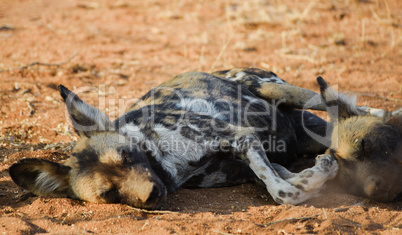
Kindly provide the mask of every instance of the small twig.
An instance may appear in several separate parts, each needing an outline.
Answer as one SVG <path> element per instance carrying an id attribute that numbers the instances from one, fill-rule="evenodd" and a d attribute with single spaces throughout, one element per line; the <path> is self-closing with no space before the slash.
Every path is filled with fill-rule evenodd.
<path id="1" fill-rule="evenodd" d="M 141 228 L 140 231 L 143 231 L 145 227 L 149 224 L 149 220 L 147 220 Z"/>
<path id="2" fill-rule="evenodd" d="M 365 205 L 368 200 L 366 199 L 362 201 L 351 205 L 350 207 L 357 206 L 361 206 Z"/>
<path id="3" fill-rule="evenodd" d="M 362 206 L 366 204 L 366 200 L 363 200 L 363 201 L 353 204 L 349 206 L 338 208 L 334 208 L 334 211 L 337 212 L 342 212 L 346 211 L 352 207 L 357 206 Z"/>
<path id="4" fill-rule="evenodd" d="M 22 66 L 14 68 L 5 69 L 1 69 L 0 72 L 8 72 L 16 70 L 21 70 L 26 69 L 29 67 L 36 66 L 34 65 L 45 66 L 61 66 L 69 62 L 75 57 L 78 55 L 78 52 L 76 52 L 66 60 L 58 63 L 51 63 L 37 62 L 39 61 L 32 62 L 27 65 Z"/>
<path id="5" fill-rule="evenodd" d="M 325 208 L 322 208 L 322 209 L 324 213 L 325 218 L 328 220 L 328 218 Z"/>
<path id="6" fill-rule="evenodd" d="M 29 102 L 27 102 L 28 108 L 29 106 L 30 111 L 28 116 L 31 117 L 35 114 L 36 110 L 37 110 L 33 103 Z"/>
<path id="7" fill-rule="evenodd" d="M 229 37 L 228 39 L 222 47 L 219 53 L 211 67 L 209 71 L 210 72 L 214 70 L 216 65 L 221 58 L 224 53 L 226 49 L 230 43 L 234 35 L 234 32 L 232 32 Z"/>
<path id="8" fill-rule="evenodd" d="M 319 61 L 316 60 L 308 56 L 302 55 L 290 54 L 280 53 L 280 57 L 281 56 L 288 59 L 300 60 L 304 60 L 309 62 L 313 64 L 319 64 Z"/>
<path id="9" fill-rule="evenodd" d="M 390 19 L 392 19 L 392 17 L 389 5 L 388 0 L 385 0 L 385 4 L 387 9 L 388 17 Z"/>
<path id="10" fill-rule="evenodd" d="M 0 31 L 11 31 L 16 29 L 13 27 L 13 26 L 5 24 L 4 24 L 0 27 Z"/>
<path id="11" fill-rule="evenodd" d="M 316 2 L 314 1 L 313 1 L 309 3 L 303 11 L 301 15 L 300 19 L 302 22 L 309 13 L 314 6 L 315 6 Z"/>
<path id="12" fill-rule="evenodd" d="M 391 98 L 377 95 L 368 93 L 357 93 L 358 95 L 368 97 L 382 99 L 389 101 L 402 102 L 402 100 L 400 99 Z"/>
<path id="13" fill-rule="evenodd" d="M 149 210 L 137 208 L 129 206 L 130 208 L 139 212 L 150 214 L 178 214 L 179 212 L 170 211 L 154 210 Z"/>
<path id="14" fill-rule="evenodd" d="M 334 212 L 344 212 L 350 209 L 350 206 L 346 207 L 336 208 L 334 208 Z"/>
<path id="15" fill-rule="evenodd" d="M 299 217 L 294 217 L 288 218 L 281 220 L 271 222 L 261 225 L 265 227 L 268 226 L 279 223 L 293 221 L 306 220 L 317 217 L 323 213 L 318 213 L 320 214 L 311 215 L 313 216 Z"/>
<path id="16" fill-rule="evenodd" d="M 361 41 L 363 42 L 367 41 L 365 39 L 365 19 L 362 19 L 362 32 Z"/>

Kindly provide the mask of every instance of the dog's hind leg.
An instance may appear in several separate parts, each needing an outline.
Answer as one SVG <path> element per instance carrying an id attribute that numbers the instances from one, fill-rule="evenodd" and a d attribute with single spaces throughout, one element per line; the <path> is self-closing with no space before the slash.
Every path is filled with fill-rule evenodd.
<path id="1" fill-rule="evenodd" d="M 281 104 L 287 105 L 287 106 L 299 109 L 309 109 L 326 111 L 326 105 L 322 101 L 320 95 L 310 90 L 291 85 L 278 77 L 275 73 L 257 68 L 235 68 L 235 69 L 223 71 L 218 71 L 211 74 L 234 81 L 246 87 L 251 92 L 258 97 L 268 101 L 281 101 Z"/>
<path id="2" fill-rule="evenodd" d="M 282 104 L 298 109 L 310 109 L 314 110 L 327 111 L 327 106 L 322 100 L 320 95 L 310 90 L 288 84 L 287 82 L 278 77 L 275 73 L 261 69 L 255 68 L 235 68 L 230 70 L 218 71 L 212 73 L 213 75 L 236 82 L 244 86 L 256 96 L 267 101 L 281 101 Z M 386 116 L 387 112 L 381 109 L 376 109 L 364 106 L 361 107 L 357 106 L 358 111 L 380 117 Z M 392 116 L 402 112 L 402 108 L 392 113 Z"/>

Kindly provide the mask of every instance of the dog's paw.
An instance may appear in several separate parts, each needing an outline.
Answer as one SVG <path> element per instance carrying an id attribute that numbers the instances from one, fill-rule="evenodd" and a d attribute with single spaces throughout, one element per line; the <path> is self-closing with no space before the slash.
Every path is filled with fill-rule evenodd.
<path id="1" fill-rule="evenodd" d="M 296 205 L 304 202 L 309 199 L 317 197 L 320 195 L 319 192 L 320 190 L 305 191 L 295 187 L 295 186 L 289 184 L 287 185 L 282 184 L 279 190 L 278 190 L 274 192 L 268 188 L 267 188 L 270 193 L 275 201 L 276 202 L 280 204 L 291 204 Z"/>
<path id="2" fill-rule="evenodd" d="M 335 177 L 339 169 L 339 166 L 335 158 L 331 156 L 326 154 L 321 155 L 317 156 L 315 166 L 311 168 L 306 169 L 301 172 L 296 174 L 292 177 L 285 180 L 293 185 L 298 188 L 308 192 L 322 189 L 325 182 Z"/>
<path id="3" fill-rule="evenodd" d="M 321 154 L 316 157 L 316 166 L 318 166 L 318 170 L 325 174 L 326 173 L 328 173 L 327 180 L 332 179 L 337 175 L 339 168 L 339 166 L 335 158 L 328 154 Z"/>

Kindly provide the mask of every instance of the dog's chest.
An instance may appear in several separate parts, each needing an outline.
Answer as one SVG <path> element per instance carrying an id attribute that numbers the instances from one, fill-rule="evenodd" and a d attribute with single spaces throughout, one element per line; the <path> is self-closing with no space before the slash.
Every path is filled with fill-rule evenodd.
<path id="1" fill-rule="evenodd" d="M 208 158 L 211 154 L 211 150 L 210 146 L 218 146 L 219 144 L 214 138 L 210 138 L 203 133 L 197 126 L 185 125 L 179 125 L 175 128 L 169 128 L 160 123 L 150 126 L 147 128 L 140 128 L 133 123 L 128 123 L 119 129 L 120 134 L 122 134 L 128 137 L 133 146 L 139 148 L 143 151 L 159 165 L 169 175 L 176 185 L 181 185 L 198 170 L 201 161 L 204 164 L 208 164 Z M 211 142 L 216 142 L 215 144 Z"/>

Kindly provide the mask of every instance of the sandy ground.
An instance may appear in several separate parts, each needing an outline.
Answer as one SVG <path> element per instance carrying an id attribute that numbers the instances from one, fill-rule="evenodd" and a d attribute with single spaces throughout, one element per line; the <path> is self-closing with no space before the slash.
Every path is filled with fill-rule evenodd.
<path id="1" fill-rule="evenodd" d="M 188 71 L 211 71 L 243 66 L 258 67 L 271 70 L 292 84 L 318 91 L 315 79 L 319 74 L 343 91 L 358 93 L 358 104 L 394 110 L 401 106 L 402 44 L 402 0 L 378 0 L 362 1 L 352 0 L 326 1 L 288 0 L 266 1 L 204 0 L 200 1 L 170 0 L 137 1 L 119 0 L 82 1 L 78 0 L 55 1 L 50 0 L 1 0 L 0 9 L 0 232 L 17 234 L 50 233 L 75 234 L 79 233 L 214 234 L 255 234 L 259 233 L 288 234 L 313 233 L 402 234 L 402 199 L 389 203 L 377 203 L 343 193 L 336 185 L 330 184 L 320 197 L 298 206 L 276 205 L 264 188 L 250 184 L 229 188 L 182 190 L 168 196 L 161 212 L 145 211 L 118 204 L 96 204 L 61 198 L 40 198 L 27 194 L 10 180 L 7 169 L 14 162 L 27 156 L 58 161 L 65 160 L 78 137 L 71 130 L 62 101 L 56 89 L 58 84 L 63 84 L 79 93 L 83 99 L 107 112 L 112 119 L 123 113 L 128 106 L 151 88 L 177 74 Z"/>

